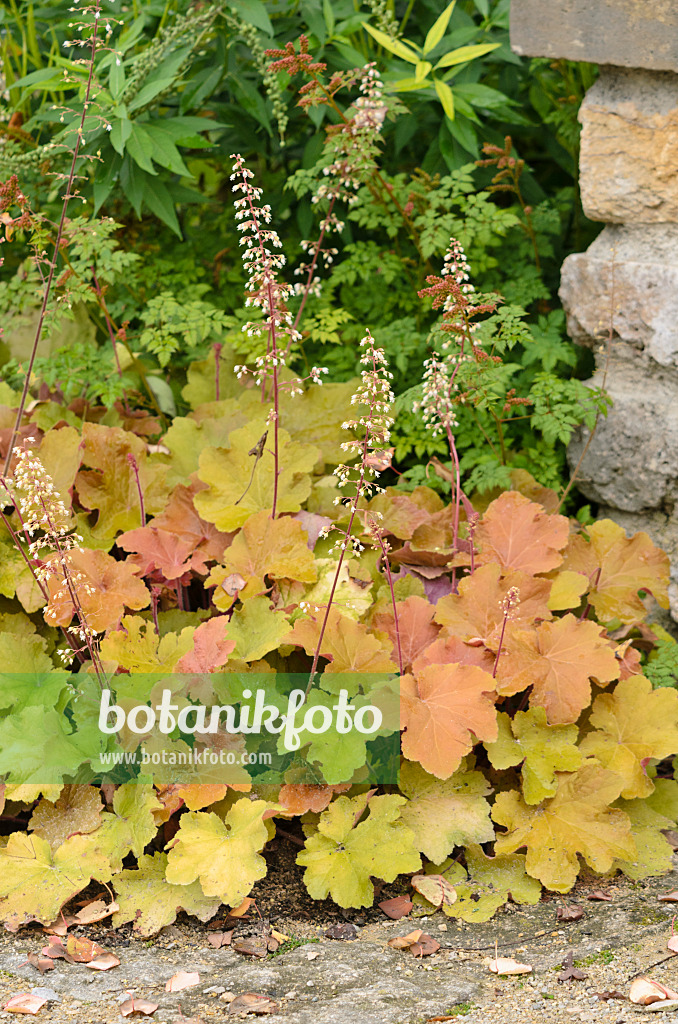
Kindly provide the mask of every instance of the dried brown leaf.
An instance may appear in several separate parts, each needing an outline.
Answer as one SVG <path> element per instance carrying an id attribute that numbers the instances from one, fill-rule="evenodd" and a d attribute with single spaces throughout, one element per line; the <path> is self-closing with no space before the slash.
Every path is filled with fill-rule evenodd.
<path id="1" fill-rule="evenodd" d="M 512 958 L 498 957 L 491 960 L 489 964 L 489 970 L 493 973 L 501 975 L 518 975 L 531 973 L 533 969 L 530 965 L 523 964 Z"/>
<path id="2" fill-rule="evenodd" d="M 259 1015 L 274 1013 L 278 1011 L 279 1007 L 273 1000 L 266 996 L 253 993 L 245 993 L 237 996 L 228 1006 L 228 1014 L 245 1013 L 249 1013 Z"/>
<path id="3" fill-rule="evenodd" d="M 12 1013 L 36 1015 L 47 1002 L 45 998 L 28 993 L 23 993 L 11 997 L 4 1007 L 5 1011 Z"/>
<path id="4" fill-rule="evenodd" d="M 377 905 L 391 920 L 399 920 L 409 914 L 413 908 L 413 903 L 404 894 L 381 902 Z"/>

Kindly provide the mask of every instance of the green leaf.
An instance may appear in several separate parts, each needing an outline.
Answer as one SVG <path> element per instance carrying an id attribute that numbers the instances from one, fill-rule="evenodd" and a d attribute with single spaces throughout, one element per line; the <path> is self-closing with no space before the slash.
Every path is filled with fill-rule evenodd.
<path id="1" fill-rule="evenodd" d="M 215 812 L 192 811 L 182 816 L 179 831 L 171 844 L 166 875 L 170 883 L 183 886 L 189 885 L 199 878 L 204 894 L 209 897 L 217 896 L 230 907 L 237 907 L 250 891 L 255 882 L 266 875 L 266 861 L 259 854 L 268 840 L 267 827 L 263 819 L 263 813 L 269 806 L 266 801 L 243 798 L 236 801 L 222 821 Z"/>
<path id="2" fill-rule="evenodd" d="M 184 162 L 169 134 L 164 129 L 164 123 L 151 122 L 143 126 L 153 145 L 152 158 L 158 164 L 181 176 L 188 177 L 193 177 Z"/>
<path id="3" fill-rule="evenodd" d="M 297 863 L 305 867 L 304 882 L 312 898 L 323 899 L 330 895 L 335 902 L 344 907 L 372 906 L 374 897 L 373 876 L 391 883 L 398 874 L 419 871 L 422 861 L 415 848 L 413 832 L 398 820 L 405 798 L 397 795 L 374 796 L 369 804 L 370 810 L 368 819 L 356 824 L 367 806 L 367 796 L 361 795 L 352 798 L 339 797 L 322 814 L 318 823 L 318 831 L 307 840 L 305 848 L 297 857 Z"/>
<path id="4" fill-rule="evenodd" d="M 131 121 L 132 127 L 126 145 L 127 152 L 141 169 L 147 173 L 153 175 L 158 174 L 152 163 L 152 158 L 154 154 L 154 144 L 152 138 L 142 126 Z"/>
<path id="5" fill-rule="evenodd" d="M 101 827 L 91 835 L 97 852 L 103 853 L 109 861 L 114 872 L 121 871 L 123 858 L 130 852 L 137 858 L 141 856 L 146 846 L 156 836 L 157 826 L 152 812 L 162 810 L 162 805 L 158 799 L 152 785 L 144 785 L 140 783 L 128 783 L 116 789 L 113 801 L 113 813 L 103 812 Z"/>
<path id="6" fill-rule="evenodd" d="M 335 17 L 330 0 L 323 0 L 323 13 L 327 30 L 328 39 L 333 36 L 335 25 Z"/>
<path id="7" fill-rule="evenodd" d="M 113 121 L 110 137 L 111 144 L 118 154 L 124 155 L 125 146 L 132 132 L 134 126 L 132 121 L 126 118 L 121 118 Z"/>
<path id="8" fill-rule="evenodd" d="M 426 55 L 436 47 L 445 34 L 451 15 L 457 0 L 453 0 L 438 18 L 427 34 L 422 52 Z"/>
<path id="9" fill-rule="evenodd" d="M 179 239 L 184 239 L 177 216 L 174 202 L 167 187 L 161 181 L 155 181 L 147 184 L 143 191 L 143 201 L 153 214 L 169 227 Z M 173 415 L 177 412 L 170 386 L 159 378 L 148 379 L 149 386 L 154 393 L 162 411 Z M 162 400 L 159 392 L 163 391 Z"/>
<path id="10" fill-rule="evenodd" d="M 166 76 L 148 82 L 141 88 L 139 92 L 129 104 L 130 111 L 139 109 L 147 105 L 158 95 L 174 86 L 176 79 L 176 75 Z"/>
<path id="11" fill-rule="evenodd" d="M 125 87 L 126 79 L 124 65 L 120 59 L 116 58 L 110 63 L 109 78 L 109 86 L 113 100 L 117 102 L 122 99 Z"/>
<path id="12" fill-rule="evenodd" d="M 452 91 L 448 84 L 439 79 L 434 78 L 434 85 L 438 96 L 440 100 L 446 115 L 452 122 L 455 116 L 454 99 Z"/>
<path id="13" fill-rule="evenodd" d="M 245 22 L 254 26 L 270 36 L 274 36 L 274 30 L 265 6 L 260 0 L 229 0 L 229 6 L 234 7 Z"/>
<path id="14" fill-rule="evenodd" d="M 417 64 L 420 58 L 416 50 L 405 45 L 401 42 L 397 40 L 393 40 L 385 33 L 371 26 L 367 23 L 363 23 L 363 27 L 381 46 L 393 54 L 410 63 Z"/>
<path id="15" fill-rule="evenodd" d="M 441 68 L 450 67 L 462 63 L 473 60 L 498 48 L 499 44 L 481 44 L 464 46 L 451 51 L 442 57 L 435 66 L 435 70 Z"/>

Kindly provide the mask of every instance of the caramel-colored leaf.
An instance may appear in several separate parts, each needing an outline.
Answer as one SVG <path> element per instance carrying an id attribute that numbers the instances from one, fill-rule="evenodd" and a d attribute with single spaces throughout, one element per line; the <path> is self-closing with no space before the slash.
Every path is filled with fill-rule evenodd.
<path id="1" fill-rule="evenodd" d="M 401 685 L 401 725 L 404 730 L 402 746 L 404 756 L 410 760 L 419 762 L 426 771 L 442 779 L 448 779 L 458 768 L 462 759 L 471 749 L 476 739 L 494 741 L 497 737 L 497 718 L 493 699 L 495 682 L 490 674 L 475 666 L 447 664 L 426 666 L 416 677 L 409 675 L 403 677 Z"/>
<path id="2" fill-rule="evenodd" d="M 546 514 L 542 506 L 516 492 L 505 492 L 491 504 L 476 527 L 474 539 L 480 549 L 477 564 L 496 562 L 506 571 L 520 570 L 529 574 L 543 573 L 559 567 L 564 559 L 560 552 L 567 544 L 569 533 L 569 521 L 566 516 Z"/>

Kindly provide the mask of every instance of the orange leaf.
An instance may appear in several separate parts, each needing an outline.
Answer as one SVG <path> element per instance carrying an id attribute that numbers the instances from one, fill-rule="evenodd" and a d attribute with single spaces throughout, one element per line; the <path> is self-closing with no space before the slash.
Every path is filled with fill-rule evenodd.
<path id="1" fill-rule="evenodd" d="M 79 574 L 78 597 L 88 624 L 97 632 L 103 632 L 117 625 L 127 607 L 136 610 L 147 607 L 150 601 L 150 594 L 144 583 L 135 574 L 134 568 L 125 562 L 117 561 L 103 550 L 87 549 L 74 549 L 68 556 L 73 572 Z M 68 626 L 76 613 L 68 589 L 60 575 L 50 577 L 47 582 L 50 596 L 45 616 L 50 625 Z M 53 557 L 56 564 L 58 555 Z"/>
<path id="2" fill-rule="evenodd" d="M 422 597 L 411 596 L 404 601 L 396 602 L 399 634 L 404 667 L 410 666 L 418 655 L 436 639 L 440 628 L 432 622 L 435 607 Z M 394 661 L 398 660 L 398 649 L 393 611 L 375 614 L 371 622 L 374 629 L 387 633 L 392 645 Z"/>
<path id="3" fill-rule="evenodd" d="M 602 628 L 591 621 L 578 621 L 572 613 L 552 622 L 543 622 L 533 632 L 517 631 L 509 637 L 509 653 L 499 658 L 497 691 L 502 694 L 515 693 L 529 685 L 533 686 L 529 706 L 543 706 L 550 724 L 568 724 L 576 722 L 580 712 L 591 703 L 590 678 L 594 677 L 602 685 L 619 677 L 620 666 Z"/>
<path id="4" fill-rule="evenodd" d="M 324 810 L 330 803 L 334 793 L 345 793 L 351 788 L 350 784 L 324 785 L 296 784 L 286 784 L 281 787 L 278 797 L 278 802 L 289 814 L 301 815 L 310 811 L 318 813 Z"/>
<path id="5" fill-rule="evenodd" d="M 566 516 L 546 514 L 542 506 L 516 492 L 505 492 L 491 504 L 475 530 L 475 541 L 480 549 L 477 565 L 496 561 L 506 570 L 519 570 L 533 574 L 547 572 L 559 566 L 564 559 L 560 552 L 567 544 L 569 533 L 569 521 Z"/>
<path id="6" fill-rule="evenodd" d="M 226 635 L 229 620 L 227 616 L 215 616 L 197 627 L 193 635 L 193 650 L 184 655 L 177 663 L 176 672 L 188 672 L 204 673 L 213 672 L 223 667 L 227 663 L 229 655 L 235 650 L 236 642 Z"/>
<path id="7" fill-rule="evenodd" d="M 463 756 L 469 752 L 477 739 L 494 741 L 498 734 L 497 718 L 493 700 L 495 682 L 490 674 L 475 666 L 467 665 L 448 664 L 427 666 L 414 677 L 410 675 L 403 676 L 401 688 L 401 727 L 405 730 L 402 741 L 403 755 L 410 760 L 418 761 L 426 771 L 443 779 L 448 778 L 458 767 Z"/>
<path id="8" fill-rule="evenodd" d="M 451 663 L 475 665 L 483 669 L 491 674 L 494 666 L 495 656 L 482 645 L 473 645 L 465 643 L 455 636 L 441 636 L 426 648 L 412 663 L 412 668 L 415 675 L 428 665 L 433 664 L 439 665 Z"/>
<path id="9" fill-rule="evenodd" d="M 511 572 L 502 579 L 500 567 L 496 564 L 490 564 L 476 570 L 472 575 L 465 578 L 459 583 L 459 595 L 450 595 L 439 600 L 435 612 L 435 621 L 446 627 L 447 632 L 463 640 L 479 637 L 488 648 L 497 650 L 504 617 L 503 605 L 510 588 L 518 589 L 518 603 L 511 609 L 510 618 L 512 626 L 533 624 L 535 620 L 553 618 L 547 603 L 552 584 L 550 580 L 535 578 L 523 572 Z"/>

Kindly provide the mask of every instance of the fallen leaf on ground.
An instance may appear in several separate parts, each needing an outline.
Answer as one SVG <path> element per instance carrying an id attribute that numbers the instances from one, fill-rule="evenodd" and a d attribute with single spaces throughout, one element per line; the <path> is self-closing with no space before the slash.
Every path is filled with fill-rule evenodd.
<path id="1" fill-rule="evenodd" d="M 398 920 L 408 915 L 413 908 L 413 903 L 404 894 L 381 902 L 377 905 L 391 920 Z"/>
<path id="2" fill-rule="evenodd" d="M 236 918 L 245 916 L 254 902 L 253 898 L 245 897 L 242 902 L 235 908 L 230 909 L 228 912 L 228 917 Z"/>
<path id="3" fill-rule="evenodd" d="M 498 957 L 490 961 L 489 966 L 489 970 L 493 973 L 504 975 L 517 975 L 531 973 L 533 969 L 530 965 L 523 964 L 512 958 Z"/>
<path id="4" fill-rule="evenodd" d="M 452 885 L 441 875 L 432 874 L 428 875 L 419 874 L 412 877 L 411 882 L 413 888 L 435 907 L 439 908 L 444 905 L 452 906 L 458 897 Z"/>
<path id="5" fill-rule="evenodd" d="M 678 903 L 678 890 L 674 890 L 668 893 L 658 896 L 657 899 L 662 902 Z"/>
<path id="6" fill-rule="evenodd" d="M 151 1015 L 157 1010 L 159 1004 L 143 999 L 136 999 L 130 998 L 120 1005 L 119 1009 L 122 1016 L 130 1016 L 134 1014 Z"/>
<path id="7" fill-rule="evenodd" d="M 4 1010 L 12 1013 L 27 1014 L 35 1015 L 46 1004 L 47 1000 L 41 997 L 27 993 L 23 993 L 12 997 L 4 1006 Z"/>
<path id="8" fill-rule="evenodd" d="M 114 902 L 107 904 L 102 900 L 97 900 L 88 904 L 75 914 L 73 921 L 81 925 L 97 922 L 104 919 L 119 910 L 118 904 Z"/>
<path id="9" fill-rule="evenodd" d="M 237 952 L 243 955 L 264 958 L 266 957 L 268 950 L 267 940 L 262 937 L 255 936 L 246 938 L 237 939 L 232 942 L 232 948 Z"/>
<path id="10" fill-rule="evenodd" d="M 349 941 L 357 939 L 358 933 L 356 926 L 349 922 L 346 922 L 333 925 L 324 932 L 326 938 L 338 940 L 345 940 Z"/>
<path id="11" fill-rule="evenodd" d="M 94 970 L 105 971 L 115 967 L 120 966 L 120 961 L 114 953 L 106 952 L 91 961 L 84 963 L 86 967 Z"/>
<path id="12" fill-rule="evenodd" d="M 601 1001 L 608 1001 L 613 999 L 618 1000 L 626 1000 L 627 998 L 625 995 L 617 990 L 606 990 L 601 993 L 597 993 L 597 998 Z"/>
<path id="13" fill-rule="evenodd" d="M 417 942 L 410 946 L 410 952 L 416 957 L 420 957 L 431 955 L 437 952 L 440 948 L 440 944 L 428 934 L 423 933 Z"/>
<path id="14" fill-rule="evenodd" d="M 670 951 L 674 952 L 678 952 L 678 935 L 673 935 L 673 933 L 667 942 L 667 947 Z"/>
<path id="15" fill-rule="evenodd" d="M 556 916 L 558 921 L 563 921 L 567 922 L 580 920 L 584 914 L 583 908 L 576 906 L 566 906 L 558 908 Z"/>
<path id="16" fill-rule="evenodd" d="M 418 929 L 405 936 L 398 936 L 388 941 L 387 945 L 392 948 L 405 950 L 409 949 L 412 954 L 418 957 L 427 956 L 437 952 L 440 948 L 440 944 L 429 935 Z"/>
<path id="17" fill-rule="evenodd" d="M 320 955 L 320 950 L 306 950 L 305 953 L 306 958 L 309 962 L 315 959 Z"/>
<path id="18" fill-rule="evenodd" d="M 200 975 L 196 972 L 191 972 L 179 971 L 166 982 L 165 991 L 170 992 L 176 992 L 197 985 L 200 981 Z"/>
<path id="19" fill-rule="evenodd" d="M 226 946 L 230 945 L 233 933 L 233 928 L 232 930 L 215 932 L 209 935 L 208 936 L 208 941 L 210 945 L 217 949 Z"/>
<path id="20" fill-rule="evenodd" d="M 278 1004 L 268 997 L 252 993 L 245 993 L 238 996 L 228 1004 L 228 1014 L 243 1013 L 249 1013 L 260 1015 L 277 1012 L 279 1008 Z"/>
<path id="21" fill-rule="evenodd" d="M 275 929 L 271 929 L 271 935 L 279 944 L 283 944 L 285 942 L 290 941 L 290 937 L 280 932 Z"/>
<path id="22" fill-rule="evenodd" d="M 389 940 L 387 944 L 389 947 L 397 949 L 408 949 L 413 944 L 418 941 L 423 933 L 421 929 L 418 929 L 404 936 L 397 936 Z"/>
<path id="23" fill-rule="evenodd" d="M 669 1000 L 678 999 L 678 994 L 671 989 L 651 980 L 644 976 L 634 979 L 631 984 L 629 994 L 630 1001 L 636 1004 L 643 1005 L 647 1005 L 662 1000 Z"/>
<path id="24" fill-rule="evenodd" d="M 35 953 L 28 953 L 26 962 L 33 966 L 42 974 L 55 968 L 55 964 L 52 958 L 42 956 L 42 957 Z"/>
<path id="25" fill-rule="evenodd" d="M 589 976 L 577 968 L 574 967 L 573 962 L 573 950 L 570 950 L 567 954 L 565 959 L 562 964 L 563 970 L 558 976 L 558 982 L 564 982 L 570 980 L 585 980 Z"/>
<path id="26" fill-rule="evenodd" d="M 611 901 L 612 897 L 606 893 L 601 890 L 595 890 L 588 894 L 587 899 L 591 901 Z"/>
<path id="27" fill-rule="evenodd" d="M 63 958 L 70 963 L 81 963 L 88 964 L 96 959 L 107 955 L 107 951 L 100 945 L 84 937 L 79 937 L 68 935 L 64 943 L 59 936 L 49 935 L 49 945 L 42 950 L 43 955 L 53 959 Z"/>

